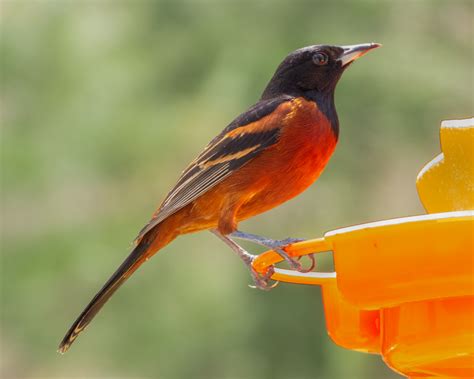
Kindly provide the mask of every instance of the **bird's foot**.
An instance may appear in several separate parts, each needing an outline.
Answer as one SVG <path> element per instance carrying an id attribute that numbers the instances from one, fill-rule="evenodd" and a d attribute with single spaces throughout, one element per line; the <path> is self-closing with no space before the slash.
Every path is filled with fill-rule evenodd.
<path id="1" fill-rule="evenodd" d="M 304 268 L 300 262 L 301 256 L 296 259 L 288 255 L 288 254 L 284 249 L 289 245 L 295 243 L 305 241 L 302 239 L 292 238 L 288 238 L 283 240 L 274 240 L 276 241 L 269 240 L 265 241 L 269 244 L 266 245 L 271 248 L 283 258 L 289 264 L 291 268 L 299 272 L 305 273 L 309 272 L 313 270 L 315 266 L 315 259 L 313 254 L 308 255 L 309 259 L 311 260 L 311 264 L 309 268 Z"/>
<path id="2" fill-rule="evenodd" d="M 310 256 L 312 263 L 309 269 L 303 268 L 297 257 L 297 259 L 290 257 L 284 249 L 291 244 L 304 241 L 303 239 L 292 238 L 288 238 L 281 240 L 275 240 L 253 234 L 236 231 L 229 235 L 223 235 L 217 230 L 212 230 L 210 231 L 226 243 L 242 260 L 249 269 L 255 284 L 250 287 L 268 291 L 275 287 L 279 282 L 269 283 L 274 272 L 274 268 L 272 265 L 264 275 L 260 274 L 255 271 L 252 266 L 252 263 L 256 257 L 248 252 L 235 242 L 229 237 L 250 241 L 266 247 L 273 250 L 288 262 L 293 269 L 303 273 L 311 271 L 314 267 L 314 257 Z"/>
<path id="3" fill-rule="evenodd" d="M 250 288 L 259 289 L 265 291 L 269 291 L 274 288 L 280 283 L 277 281 L 270 283 L 271 277 L 273 275 L 274 271 L 274 267 L 270 266 L 265 274 L 261 274 L 256 271 L 255 270 L 251 265 L 250 268 L 250 272 L 252 277 L 254 281 L 254 285 L 249 285 Z"/>

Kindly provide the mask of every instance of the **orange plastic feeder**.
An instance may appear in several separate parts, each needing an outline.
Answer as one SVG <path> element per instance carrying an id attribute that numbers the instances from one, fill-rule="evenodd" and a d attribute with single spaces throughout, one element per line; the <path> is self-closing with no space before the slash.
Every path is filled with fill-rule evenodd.
<path id="1" fill-rule="evenodd" d="M 322 286 L 327 332 L 335 343 L 345 348 L 363 352 L 380 354 L 389 367 L 407 377 L 474 377 L 474 119 L 446 121 L 442 123 L 440 137 L 443 152 L 424 167 L 417 178 L 417 187 L 422 203 L 429 214 L 370 223 L 330 231 L 321 238 L 294 244 L 284 249 L 293 257 L 328 251 L 333 251 L 335 273 L 303 272 L 276 268 L 272 279 L 286 282 Z M 267 272 L 269 266 L 283 260 L 274 251 L 268 251 L 254 260 L 254 268 L 261 273 Z"/>

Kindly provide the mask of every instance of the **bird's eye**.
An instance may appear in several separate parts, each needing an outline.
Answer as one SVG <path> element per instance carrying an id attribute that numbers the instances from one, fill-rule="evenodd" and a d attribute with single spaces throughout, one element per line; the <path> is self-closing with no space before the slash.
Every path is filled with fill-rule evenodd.
<path id="1" fill-rule="evenodd" d="M 328 55 L 326 53 L 320 52 L 313 55 L 312 59 L 314 63 L 315 64 L 320 66 L 325 65 L 328 63 L 329 59 Z"/>

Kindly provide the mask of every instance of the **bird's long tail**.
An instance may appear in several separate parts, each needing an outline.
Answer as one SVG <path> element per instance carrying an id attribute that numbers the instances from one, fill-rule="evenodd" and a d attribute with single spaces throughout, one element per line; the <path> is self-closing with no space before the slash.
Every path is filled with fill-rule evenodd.
<path id="1" fill-rule="evenodd" d="M 147 258 L 149 255 L 150 242 L 141 240 L 129 255 L 94 297 L 72 325 L 61 342 L 58 349 L 59 353 L 65 353 L 77 337 L 92 320 L 94 317 L 113 294 L 133 273 Z"/>

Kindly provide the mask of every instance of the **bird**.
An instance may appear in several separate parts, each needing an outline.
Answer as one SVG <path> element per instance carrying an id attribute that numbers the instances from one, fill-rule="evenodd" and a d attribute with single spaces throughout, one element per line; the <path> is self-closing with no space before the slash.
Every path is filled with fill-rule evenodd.
<path id="1" fill-rule="evenodd" d="M 339 137 L 339 123 L 334 100 L 335 88 L 344 71 L 357 59 L 371 50 L 382 46 L 376 42 L 345 46 L 327 45 L 312 45 L 298 49 L 287 55 L 277 68 L 258 101 L 224 128 L 185 169 L 174 186 L 135 239 L 132 251 L 93 298 L 69 329 L 57 349 L 64 354 L 112 295 L 144 262 L 180 235 L 201 231 L 209 230 L 230 247 L 241 259 L 249 269 L 256 288 L 267 290 L 273 287 L 269 284 L 270 274 L 260 275 L 251 267 L 255 256 L 241 247 L 234 239 L 247 240 L 273 249 L 295 269 L 303 271 L 301 264 L 286 253 L 284 248 L 296 239 L 274 240 L 238 230 L 238 223 L 274 208 L 298 195 L 315 182 L 325 167 L 335 148 Z"/>

